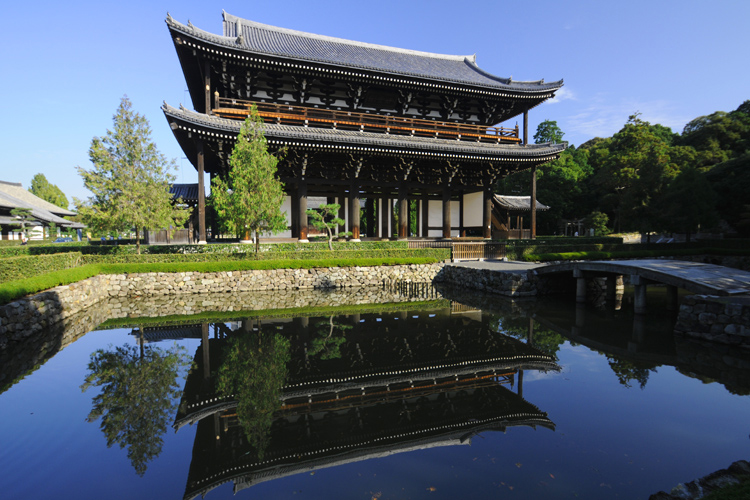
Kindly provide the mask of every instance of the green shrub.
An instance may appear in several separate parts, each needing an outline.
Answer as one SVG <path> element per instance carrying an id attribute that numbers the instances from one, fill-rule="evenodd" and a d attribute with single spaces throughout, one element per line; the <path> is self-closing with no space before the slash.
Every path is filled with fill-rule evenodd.
<path id="1" fill-rule="evenodd" d="M 0 259 L 0 283 L 27 278 L 59 270 L 69 269 L 80 265 L 82 254 L 79 252 L 70 252 L 66 253 L 45 255 L 33 255 L 35 256 L 23 255 Z"/>

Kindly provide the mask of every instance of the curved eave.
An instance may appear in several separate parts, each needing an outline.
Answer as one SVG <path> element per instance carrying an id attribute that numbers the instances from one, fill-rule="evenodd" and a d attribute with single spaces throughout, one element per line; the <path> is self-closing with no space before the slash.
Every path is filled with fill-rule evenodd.
<path id="1" fill-rule="evenodd" d="M 500 97 L 528 98 L 545 100 L 554 96 L 554 92 L 563 86 L 563 80 L 546 83 L 542 80 L 530 82 L 515 81 L 490 74 L 477 66 L 473 56 L 448 56 L 355 42 L 299 32 L 293 32 L 299 37 L 334 40 L 341 44 L 352 45 L 386 51 L 403 56 L 408 53 L 420 64 L 415 66 L 431 66 L 422 60 L 428 58 L 443 61 L 453 59 L 455 64 L 465 65 L 478 75 L 482 77 L 483 81 L 470 81 L 421 72 L 397 71 L 374 66 L 359 65 L 354 61 L 333 60 L 320 57 L 308 57 L 275 51 L 265 51 L 254 49 L 238 42 L 238 38 L 216 35 L 190 25 L 185 25 L 168 16 L 166 22 L 177 45 L 177 40 L 195 49 L 205 49 L 211 54 L 234 59 L 239 63 L 243 61 L 266 62 L 268 58 L 281 60 L 284 66 L 294 66 L 302 70 L 315 70 L 336 75 L 367 79 L 401 85 L 412 85 L 437 88 L 443 91 L 470 92 Z M 251 21 L 242 20 L 243 23 L 260 25 Z M 288 33 L 293 31 L 268 26 Z"/>
<path id="2" fill-rule="evenodd" d="M 544 163 L 558 158 L 560 153 L 567 147 L 566 143 L 559 144 L 519 145 L 476 143 L 451 140 L 405 136 L 283 125 L 265 124 L 265 134 L 270 146 L 291 146 L 322 150 L 339 151 L 343 153 L 403 155 L 408 156 L 421 156 L 435 159 L 501 162 L 532 162 L 536 164 Z M 181 129 L 189 133 L 220 141 L 235 140 L 243 122 L 194 112 L 184 109 L 178 109 L 165 104 L 162 109 L 175 134 Z M 190 155 L 181 142 L 184 151 Z"/>

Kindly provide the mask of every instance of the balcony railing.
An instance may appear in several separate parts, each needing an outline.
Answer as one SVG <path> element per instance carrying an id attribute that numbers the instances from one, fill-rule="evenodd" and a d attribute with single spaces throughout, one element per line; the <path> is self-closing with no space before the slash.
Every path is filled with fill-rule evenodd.
<path id="1" fill-rule="evenodd" d="M 269 103 L 255 103 L 243 100 L 219 97 L 216 101 L 216 107 L 212 110 L 215 115 L 227 118 L 243 118 L 247 116 L 251 105 L 255 104 L 265 123 L 271 123 L 300 126 L 412 136 L 485 143 L 520 143 L 519 128 L 491 127 L 383 115 Z"/>

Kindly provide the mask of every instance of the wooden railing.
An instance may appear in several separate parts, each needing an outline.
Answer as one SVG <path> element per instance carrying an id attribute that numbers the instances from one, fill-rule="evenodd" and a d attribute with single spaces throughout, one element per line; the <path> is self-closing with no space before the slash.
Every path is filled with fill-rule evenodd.
<path id="1" fill-rule="evenodd" d="M 498 260 L 505 257 L 505 244 L 501 243 L 481 242 L 470 242 L 464 243 L 454 242 L 452 249 L 452 260 L 482 260 L 489 259 Z"/>
<path id="2" fill-rule="evenodd" d="M 310 127 L 348 130 L 445 139 L 474 142 L 495 143 L 520 143 L 519 128 L 492 127 L 383 115 L 269 103 L 255 103 L 251 101 L 219 97 L 216 101 L 216 107 L 212 110 L 214 114 L 226 118 L 243 118 L 248 115 L 251 105 L 255 104 L 260 115 L 266 123 L 284 124 Z"/>
<path id="3" fill-rule="evenodd" d="M 489 259 L 500 260 L 506 256 L 504 243 L 495 243 L 487 241 L 468 242 L 464 241 L 438 240 L 408 240 L 408 248 L 412 249 L 425 248 L 451 248 L 451 256 L 452 260 L 482 260 Z"/>

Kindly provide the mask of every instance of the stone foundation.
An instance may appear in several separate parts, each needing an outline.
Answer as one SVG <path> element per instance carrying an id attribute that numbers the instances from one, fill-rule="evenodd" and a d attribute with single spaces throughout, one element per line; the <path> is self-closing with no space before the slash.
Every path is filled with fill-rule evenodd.
<path id="1" fill-rule="evenodd" d="M 684 298 L 680 307 L 678 318 L 675 327 L 675 333 L 686 336 L 719 343 L 750 348 L 750 297 L 721 297 L 702 295 L 692 295 Z"/>
<path id="2" fill-rule="evenodd" d="M 525 270 L 519 271 L 504 271 L 457 266 L 445 266 L 441 275 L 441 281 L 454 285 L 515 298 L 537 295 L 537 277 Z"/>

